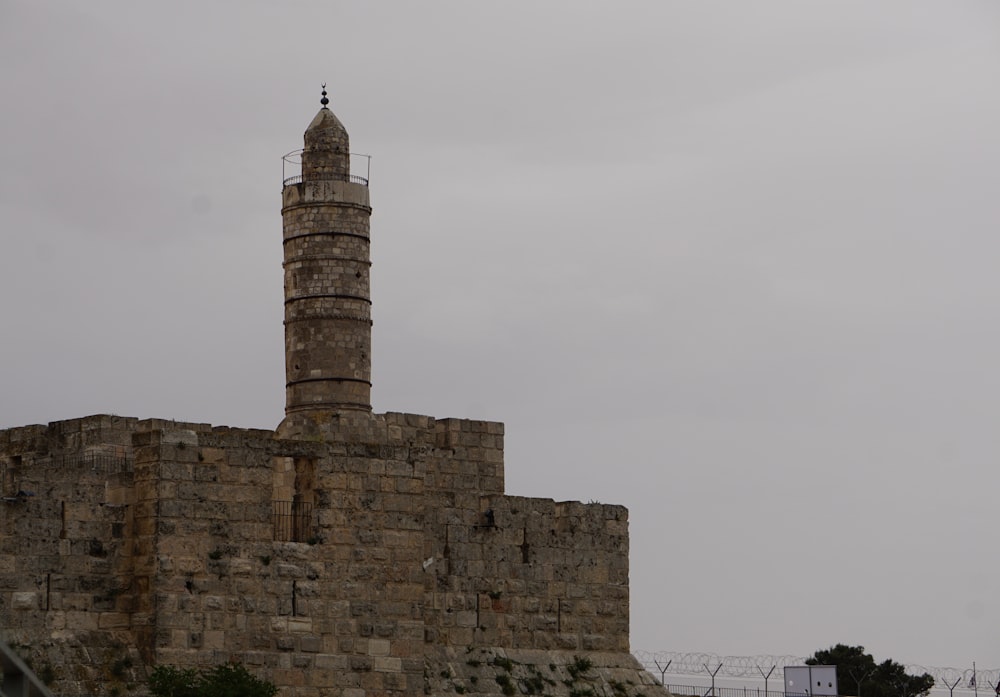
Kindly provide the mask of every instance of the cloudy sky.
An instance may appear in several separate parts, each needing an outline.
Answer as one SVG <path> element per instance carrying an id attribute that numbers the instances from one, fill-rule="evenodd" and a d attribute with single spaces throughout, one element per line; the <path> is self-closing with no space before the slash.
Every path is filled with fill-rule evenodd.
<path id="1" fill-rule="evenodd" d="M 838 642 L 864 645 L 878 657 L 934 666 L 1000 666 L 1000 551 L 995 543 L 1000 504 L 1000 128 L 1000 6 L 993 0 L 802 0 L 521 3 L 170 2 L 1 0 L 0 5 L 0 317 L 0 428 L 105 413 L 267 428 L 280 422 L 284 407 L 280 195 L 282 154 L 300 147 L 324 80 L 356 151 L 371 155 L 375 409 L 505 421 L 507 484 L 510 494 L 626 504 L 631 516 L 633 649 L 803 655 Z"/>

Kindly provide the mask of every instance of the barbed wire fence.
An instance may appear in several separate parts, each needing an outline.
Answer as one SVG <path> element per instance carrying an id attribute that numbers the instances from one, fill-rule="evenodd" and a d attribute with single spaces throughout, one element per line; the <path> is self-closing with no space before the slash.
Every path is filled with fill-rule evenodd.
<path id="1" fill-rule="evenodd" d="M 805 665 L 806 657 L 785 655 L 725 656 L 711 653 L 697 652 L 686 653 L 662 651 L 654 652 L 638 650 L 632 653 L 652 675 L 659 677 L 664 685 L 668 684 L 670 676 L 698 677 L 714 684 L 716 677 L 752 681 L 765 684 L 766 690 L 769 682 L 780 690 L 784 686 L 781 672 L 785 667 Z M 943 692 L 952 695 L 956 692 L 965 693 L 982 691 L 985 696 L 993 693 L 1000 679 L 1000 668 L 987 669 L 973 668 L 971 662 L 969 668 L 937 667 L 909 664 L 904 665 L 906 672 L 913 675 L 929 674 L 935 681 L 934 692 Z"/>

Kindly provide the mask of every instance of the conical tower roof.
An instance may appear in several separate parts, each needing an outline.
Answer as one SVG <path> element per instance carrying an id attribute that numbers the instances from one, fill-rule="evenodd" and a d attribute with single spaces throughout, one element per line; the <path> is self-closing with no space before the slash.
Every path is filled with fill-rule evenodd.
<path id="1" fill-rule="evenodd" d="M 340 121 L 327 106 L 329 102 L 324 84 L 321 101 L 322 107 L 307 128 L 304 135 L 304 148 L 302 156 L 302 169 L 303 181 L 329 179 L 348 181 L 350 172 L 349 155 L 350 150 L 348 133 Z"/>
<path id="2" fill-rule="evenodd" d="M 317 143 L 325 141 L 342 139 L 346 141 L 348 137 L 347 131 L 339 119 L 328 107 L 324 106 L 318 112 L 305 131 L 305 144 L 308 149 L 311 140 Z"/>

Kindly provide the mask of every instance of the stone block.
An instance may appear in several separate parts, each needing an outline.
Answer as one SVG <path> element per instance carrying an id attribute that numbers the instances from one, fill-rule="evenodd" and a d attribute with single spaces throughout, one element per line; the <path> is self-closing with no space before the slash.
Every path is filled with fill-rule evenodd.
<path id="1" fill-rule="evenodd" d="M 203 633 L 202 644 L 202 648 L 206 649 L 223 651 L 227 649 L 226 638 L 226 634 L 224 631 L 212 630 L 208 630 Z"/>
<path id="2" fill-rule="evenodd" d="M 390 653 L 390 641 L 386 639 L 373 639 L 368 640 L 368 655 L 373 656 L 388 656 Z"/>
<path id="3" fill-rule="evenodd" d="M 294 687 L 299 687 L 305 684 L 305 674 L 300 670 L 288 668 L 289 669 L 277 669 L 272 672 L 273 680 L 278 684 Z"/>
<path id="4" fill-rule="evenodd" d="M 315 636 L 304 636 L 300 638 L 300 650 L 309 653 L 320 653 L 323 649 L 323 641 L 321 637 Z"/>
<path id="5" fill-rule="evenodd" d="M 289 618 L 287 624 L 289 632 L 296 633 L 311 633 L 313 630 L 313 620 L 306 618 L 292 617 L 294 618 Z"/>
<path id="6" fill-rule="evenodd" d="M 98 629 L 98 613 L 87 611 L 74 610 L 65 612 L 67 627 L 80 631 L 92 631 Z"/>
<path id="7" fill-rule="evenodd" d="M 380 672 L 400 672 L 402 668 L 402 662 L 400 658 L 387 656 L 373 658 L 373 670 Z"/>
<path id="8" fill-rule="evenodd" d="M 40 598 L 38 593 L 32 592 L 14 592 L 11 596 L 11 608 L 15 610 L 35 610 L 39 609 L 40 603 Z"/>
<path id="9" fill-rule="evenodd" d="M 112 612 L 104 612 L 99 614 L 98 623 L 99 629 L 111 629 L 126 628 L 130 626 L 130 615 L 126 613 Z"/>

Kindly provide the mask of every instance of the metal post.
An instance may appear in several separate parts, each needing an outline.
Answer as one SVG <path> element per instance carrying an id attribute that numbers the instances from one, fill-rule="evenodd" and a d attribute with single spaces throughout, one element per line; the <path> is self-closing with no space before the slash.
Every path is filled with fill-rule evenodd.
<path id="1" fill-rule="evenodd" d="M 361 157 L 366 158 L 366 179 L 370 184 L 371 172 L 371 161 L 372 157 L 370 154 L 360 153 L 350 153 L 350 155 L 357 157 Z"/>
<path id="2" fill-rule="evenodd" d="M 672 663 L 672 659 L 668 660 L 666 666 L 660 666 L 657 659 L 654 658 L 654 662 L 657 667 L 661 673 L 661 686 L 666 686 L 664 677 L 665 673 Z"/>
<path id="3" fill-rule="evenodd" d="M 950 697 L 953 697 L 953 691 L 962 678 L 958 676 L 955 680 L 953 684 L 948 684 L 947 680 L 942 679 L 943 683 L 949 688 Z"/>
<path id="4" fill-rule="evenodd" d="M 761 675 L 763 676 L 765 684 L 765 697 L 770 697 L 768 693 L 768 682 L 769 678 L 773 671 L 776 667 L 776 665 L 772 665 L 766 676 L 758 664 L 757 668 Z"/>
<path id="5" fill-rule="evenodd" d="M 860 680 L 852 668 L 849 673 L 856 683 L 857 689 L 857 693 L 856 697 L 861 697 L 861 685 L 864 680 L 871 675 L 873 671 L 870 670 L 860 677 Z"/>
<path id="6" fill-rule="evenodd" d="M 704 668 L 711 675 L 712 681 L 710 691 L 706 695 L 710 694 L 714 697 L 715 695 L 715 678 L 722 666 L 721 661 L 713 673 L 708 667 L 707 664 L 703 664 Z"/>

